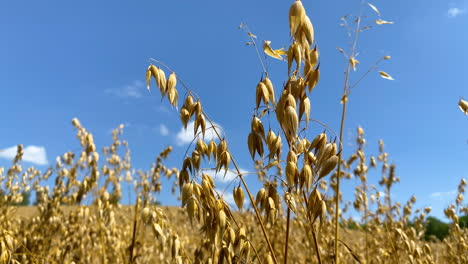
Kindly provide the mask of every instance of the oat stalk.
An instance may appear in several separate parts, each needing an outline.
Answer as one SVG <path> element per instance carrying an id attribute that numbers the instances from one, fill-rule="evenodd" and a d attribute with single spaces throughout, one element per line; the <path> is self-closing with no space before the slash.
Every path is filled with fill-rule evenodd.
<path id="1" fill-rule="evenodd" d="M 134 259 L 133 256 L 134 252 L 134 248 L 136 241 L 137 230 L 138 222 L 138 214 L 140 202 L 140 198 L 138 195 L 137 198 L 135 206 L 135 212 L 134 216 L 133 225 L 132 239 L 131 244 L 129 248 L 130 253 L 129 256 L 129 263 L 134 263 Z"/>
<path id="2" fill-rule="evenodd" d="M 288 256 L 288 251 L 290 227 L 290 215 L 291 211 L 288 205 L 287 210 L 287 216 L 286 221 L 287 219 L 286 226 L 286 233 L 284 254 L 284 264 L 287 264 Z"/>
<path id="3" fill-rule="evenodd" d="M 347 110 L 347 105 L 349 93 L 349 82 L 352 66 L 351 60 L 348 60 L 347 67 L 345 73 L 345 78 L 343 88 L 343 93 L 341 101 L 342 103 L 342 110 L 340 126 L 340 135 L 339 142 L 340 140 L 341 150 L 338 156 L 338 164 L 336 176 L 337 182 L 336 188 L 335 207 L 335 234 L 334 249 L 335 263 L 339 264 L 338 248 L 339 236 L 339 226 L 340 204 L 340 182 L 342 162 L 342 158 L 343 138 L 345 122 Z M 354 32 L 354 38 L 350 53 L 350 58 L 354 58 L 355 53 L 360 31 L 361 18 L 362 12 L 362 8 L 364 1 L 361 1 L 359 15 L 357 19 L 356 28 Z"/>
<path id="4" fill-rule="evenodd" d="M 278 263 L 277 258 L 266 231 L 264 223 L 262 219 L 259 211 L 255 203 L 255 199 L 254 199 L 248 186 L 244 179 L 243 175 L 240 170 L 234 158 L 231 154 L 231 161 L 235 169 L 236 173 L 241 181 L 249 197 L 252 206 L 256 214 L 256 217 L 259 223 L 264 237 L 269 249 L 271 255 L 275 264 Z M 207 113 L 202 109 L 203 114 L 207 119 L 216 135 L 219 140 L 223 140 L 219 132 L 214 123 Z M 177 79 L 184 88 L 189 95 L 195 98 L 197 98 L 183 81 L 180 77 L 177 76 Z M 175 72 L 165 64 L 155 59 L 151 58 L 152 61 L 156 62 L 172 72 Z"/>

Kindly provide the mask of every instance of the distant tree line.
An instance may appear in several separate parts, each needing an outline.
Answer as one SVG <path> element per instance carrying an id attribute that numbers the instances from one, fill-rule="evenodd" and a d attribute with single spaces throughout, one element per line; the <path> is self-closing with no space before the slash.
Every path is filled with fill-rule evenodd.
<path id="1" fill-rule="evenodd" d="M 448 236 L 450 227 L 450 224 L 445 223 L 438 219 L 434 217 L 428 217 L 426 221 L 425 239 L 430 240 L 434 238 L 435 237 L 440 240 L 442 241 L 444 238 Z M 459 217 L 459 224 L 460 228 L 468 228 L 468 215 L 463 216 Z"/>
<path id="2" fill-rule="evenodd" d="M 23 192 L 21 193 L 22 197 L 22 201 L 20 202 L 10 202 L 9 205 L 16 206 L 26 206 L 30 205 L 30 201 L 31 193 L 29 192 Z M 2 200 L 5 194 L 1 189 L 0 192 L 0 200 Z"/>
<path id="3" fill-rule="evenodd" d="M 444 222 L 435 217 L 430 216 L 426 219 L 425 228 L 425 240 L 429 241 L 432 240 L 437 239 L 441 241 L 449 235 L 450 224 Z M 344 225 L 341 226 L 353 230 L 359 230 L 357 229 L 364 230 L 365 228 L 365 224 L 360 223 L 353 221 L 348 221 L 345 227 Z M 468 228 L 468 215 L 459 217 L 459 223 L 460 228 Z M 415 225 L 411 222 L 407 224 L 410 226 L 414 226 Z"/>

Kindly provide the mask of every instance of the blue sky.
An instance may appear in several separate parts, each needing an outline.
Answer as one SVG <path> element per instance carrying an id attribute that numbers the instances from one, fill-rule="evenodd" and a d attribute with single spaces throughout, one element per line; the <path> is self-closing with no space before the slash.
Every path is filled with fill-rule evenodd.
<path id="1" fill-rule="evenodd" d="M 253 170 L 246 144 L 254 102 L 255 88 L 262 71 L 253 47 L 244 45 L 249 40 L 238 27 L 241 22 L 247 23 L 259 40 L 271 40 L 274 47 L 287 46 L 289 42 L 287 15 L 291 1 L 240 1 L 0 1 L 0 70 L 1 112 L 0 149 L 7 149 L 20 143 L 30 147 L 24 164 L 44 169 L 52 164 L 56 156 L 66 151 L 80 149 L 70 122 L 75 116 L 93 134 L 99 147 L 110 144 L 110 130 L 122 123 L 126 125 L 125 137 L 130 143 L 134 168 L 147 169 L 158 153 L 169 144 L 175 147 L 168 165 L 179 166 L 188 144 L 183 144 L 179 115 L 165 100 L 161 102 L 159 92 L 147 93 L 144 84 L 144 73 L 151 57 L 169 64 L 187 84 L 202 98 L 204 108 L 225 131 L 232 151 L 242 168 Z M 377 154 L 379 138 L 384 140 L 392 162 L 396 164 L 401 183 L 394 188 L 393 195 L 403 203 L 414 193 L 418 199 L 417 207 L 432 205 L 434 215 L 441 217 L 443 208 L 454 198 L 454 191 L 461 177 L 468 178 L 468 119 L 456 107 L 460 96 L 468 97 L 468 53 L 465 48 L 468 41 L 468 1 L 370 1 L 381 10 L 383 20 L 395 21 L 395 25 L 383 25 L 363 33 L 358 47 L 360 64 L 353 78 L 357 78 L 379 57 L 391 54 L 392 60 L 383 62 L 380 68 L 394 77 L 394 81 L 383 80 L 374 72 L 353 91 L 350 100 L 344 142 L 350 151 L 353 147 L 356 128 L 359 124 L 366 130 L 367 154 Z M 320 51 L 321 80 L 311 95 L 311 117 L 323 121 L 338 132 L 341 107 L 339 101 L 342 89 L 345 60 L 335 47 L 348 48 L 349 42 L 345 30 L 339 26 L 342 15 L 358 12 L 359 1 L 304 1 L 304 5 L 313 24 Z M 286 64 L 268 58 L 268 68 L 277 93 L 286 77 Z M 159 198 L 165 204 L 176 204 L 177 200 L 169 194 L 170 187 L 168 183 Z M 343 189 L 351 198 L 355 181 L 350 181 Z M 3 152 L 0 165 L 9 166 L 9 156 Z M 317 125 L 308 134 L 313 136 L 323 130 Z M 250 177 L 249 182 L 258 190 L 255 179 Z M 364 13 L 375 16 L 367 6 Z M 220 190 L 226 184 L 219 181 Z"/>

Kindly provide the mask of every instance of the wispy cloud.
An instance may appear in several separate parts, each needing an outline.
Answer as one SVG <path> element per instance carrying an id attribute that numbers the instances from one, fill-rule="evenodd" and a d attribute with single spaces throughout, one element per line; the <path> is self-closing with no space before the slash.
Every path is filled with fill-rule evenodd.
<path id="1" fill-rule="evenodd" d="M 450 190 L 452 191 L 442 192 L 434 192 L 430 194 L 430 197 L 438 199 L 443 199 L 455 197 L 455 196 L 457 192 L 456 190 Z"/>
<path id="2" fill-rule="evenodd" d="M 168 114 L 173 114 L 174 112 L 174 111 L 165 106 L 161 104 L 153 109 L 157 110 L 156 111 L 161 113 Z"/>
<path id="3" fill-rule="evenodd" d="M 159 131 L 159 133 L 163 136 L 167 136 L 169 134 L 169 130 L 166 125 L 162 124 L 160 124 Z"/>
<path id="4" fill-rule="evenodd" d="M 47 165 L 48 163 L 45 147 L 39 146 L 31 145 L 23 148 L 23 152 L 24 152 L 22 159 L 24 161 L 33 163 L 39 165 Z M 11 160 L 13 160 L 16 155 L 17 151 L 17 146 L 13 146 L 8 148 L 0 150 L 0 158 Z"/>
<path id="5" fill-rule="evenodd" d="M 219 189 L 215 189 L 216 192 L 223 198 L 225 202 L 233 208 L 237 208 L 236 207 L 235 201 L 233 195 L 231 191 L 227 190 L 223 193 L 224 190 Z"/>
<path id="6" fill-rule="evenodd" d="M 232 181 L 238 177 L 238 176 L 236 173 L 229 171 L 225 174 L 225 170 L 223 169 L 221 169 L 217 174 L 215 170 L 204 170 L 203 172 L 212 177 L 215 181 L 224 183 L 228 183 Z M 243 170 L 245 169 L 240 168 L 240 172 L 243 174 L 249 172 L 245 170 Z"/>
<path id="7" fill-rule="evenodd" d="M 447 14 L 449 17 L 453 18 L 466 13 L 466 9 L 456 8 L 458 7 L 453 7 L 448 9 Z"/>
<path id="8" fill-rule="evenodd" d="M 185 129 L 182 126 L 176 136 L 176 140 L 177 140 L 176 144 L 180 146 L 190 143 L 194 138 L 194 121 L 190 121 L 187 125 L 187 129 Z M 216 140 L 217 136 L 213 129 L 211 125 L 207 124 L 205 135 L 204 139 L 206 140 L 204 141 Z M 214 125 L 218 131 L 222 136 L 223 132 L 223 128 L 218 124 L 214 123 Z M 197 134 L 201 129 L 199 128 Z"/>
<path id="9" fill-rule="evenodd" d="M 145 88 L 143 82 L 138 80 L 134 80 L 132 84 L 124 86 L 119 88 L 113 89 L 106 89 L 104 93 L 109 94 L 119 97 L 124 98 L 141 98 L 143 95 L 143 91 L 145 91 Z"/>

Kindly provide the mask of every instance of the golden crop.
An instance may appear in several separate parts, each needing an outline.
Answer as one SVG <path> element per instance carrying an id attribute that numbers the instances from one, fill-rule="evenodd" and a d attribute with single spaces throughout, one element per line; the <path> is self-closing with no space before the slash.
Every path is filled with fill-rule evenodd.
<path id="1" fill-rule="evenodd" d="M 201 101 L 180 79 L 175 72 L 156 60 L 146 70 L 146 83 L 149 90 L 153 81 L 172 106 L 179 108 L 179 85 L 186 90 L 179 112 L 181 122 L 184 127 L 193 119 L 196 139 L 188 150 L 179 169 L 165 167 L 164 162 L 172 151 L 171 147 L 164 149 L 157 157 L 150 170 L 133 172 L 128 144 L 122 139 L 123 125 L 112 132 L 112 144 L 98 151 L 91 133 L 86 130 L 76 118 L 72 120 L 81 146 L 81 151 L 65 153 L 57 158 L 54 166 L 43 172 L 33 168 L 23 169 L 21 162 L 23 151 L 20 144 L 12 165 L 6 171 L 0 167 L 0 263 L 304 263 L 468 263 L 468 229 L 460 228 L 458 215 L 468 213 L 468 208 L 463 205 L 466 180 L 461 179 L 456 200 L 443 212 L 451 220 L 449 234 L 443 241 L 425 239 L 426 217 L 432 208 L 413 209 L 416 198 L 412 197 L 403 205 L 391 199 L 391 191 L 398 178 L 381 139 L 378 156 L 366 156 L 366 144 L 364 128 L 357 127 L 357 146 L 347 158 L 343 158 L 343 132 L 349 95 L 357 84 L 350 83 L 349 76 L 359 63 L 355 54 L 363 16 L 356 19 L 353 44 L 347 56 L 347 68 L 341 100 L 343 111 L 339 138 L 331 134 L 329 127 L 311 118 L 311 93 L 318 84 L 320 75 L 319 53 L 312 23 L 301 1 L 297 0 L 289 7 L 290 44 L 286 51 L 272 49 L 268 40 L 263 43 L 263 52 L 287 65 L 288 77 L 281 86 L 264 68 L 264 76 L 256 86 L 254 115 L 251 121 L 251 131 L 246 138 L 247 147 L 255 164 L 256 174 L 263 187 L 255 191 L 246 182 L 229 145 L 228 138 L 224 138 L 203 107 Z M 216 172 L 237 174 L 237 185 L 233 189 L 233 197 L 239 211 L 234 211 L 217 190 L 215 182 L 203 166 L 208 161 L 214 162 Z M 181 200 L 181 208 L 156 206 L 154 196 L 162 190 L 161 177 L 167 177 L 173 182 L 172 191 Z M 358 179 L 354 201 L 343 201 L 339 182 L 351 178 Z M 135 205 L 125 207 L 120 204 L 123 181 L 134 184 Z M 17 207 L 12 204 L 22 201 L 22 193 L 34 190 L 38 196 L 35 207 Z M 327 131 L 309 138 L 302 132 L 316 124 L 324 126 Z M 368 184 L 368 172 L 380 169 L 379 187 Z M 343 216 L 351 207 L 361 215 L 360 224 Z M 219 139 L 204 142 L 205 132 L 211 129 Z M 254 47 L 258 50 L 255 36 L 243 25 Z M 459 107 L 466 114 L 467 102 L 460 98 Z M 376 70 L 379 63 L 391 57 L 385 55 L 368 72 Z M 388 73 L 377 71 L 384 79 L 393 79 Z M 378 25 L 393 23 L 380 19 L 374 22 Z M 277 123 L 277 133 L 266 119 Z M 324 195 L 329 188 L 334 192 L 333 196 Z M 376 6 L 369 4 L 372 10 L 380 14 Z"/>

